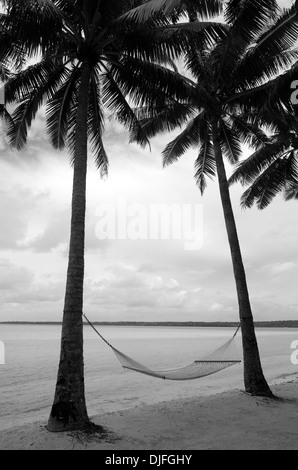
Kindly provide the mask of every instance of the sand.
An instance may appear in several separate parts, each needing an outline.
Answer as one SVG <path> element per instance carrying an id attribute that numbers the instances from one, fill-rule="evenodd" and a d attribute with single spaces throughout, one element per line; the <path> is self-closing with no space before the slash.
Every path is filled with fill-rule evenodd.
<path id="1" fill-rule="evenodd" d="M 240 390 L 235 390 L 211 396 L 164 402 L 154 405 L 139 407 L 92 417 L 93 422 L 106 428 L 107 434 L 103 436 L 99 434 L 89 435 L 79 432 L 49 433 L 46 428 L 46 422 L 37 422 L 27 425 L 15 427 L 1 432 L 0 441 L 0 450 L 106 450 L 110 451 L 133 450 L 221 450 L 298 450 L 298 379 L 271 386 L 278 399 L 274 400 L 253 397 Z"/>

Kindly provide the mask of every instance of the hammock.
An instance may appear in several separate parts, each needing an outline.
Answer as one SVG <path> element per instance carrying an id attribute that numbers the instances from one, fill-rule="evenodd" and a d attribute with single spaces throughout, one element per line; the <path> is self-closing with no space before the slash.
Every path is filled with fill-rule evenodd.
<path id="1" fill-rule="evenodd" d="M 228 341 L 215 350 L 200 359 L 193 362 L 192 364 L 176 368 L 164 370 L 153 370 L 138 362 L 116 349 L 103 337 L 85 315 L 83 315 L 89 324 L 99 336 L 113 351 L 124 369 L 127 369 L 154 377 L 166 380 L 191 380 L 208 376 L 240 363 L 237 350 L 236 351 L 234 340 L 239 330 L 240 326 L 237 329 L 233 337 Z"/>

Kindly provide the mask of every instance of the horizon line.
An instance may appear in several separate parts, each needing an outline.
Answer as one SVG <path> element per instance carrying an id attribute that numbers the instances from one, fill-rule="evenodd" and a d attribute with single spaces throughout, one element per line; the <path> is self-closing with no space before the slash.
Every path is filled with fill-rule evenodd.
<path id="1" fill-rule="evenodd" d="M 237 326 L 241 323 L 238 321 L 191 321 L 138 321 L 129 320 L 109 321 L 97 321 L 95 320 L 91 322 L 95 325 L 124 326 L 183 326 L 214 327 L 219 326 L 223 327 L 227 326 Z M 298 320 L 261 320 L 254 322 L 255 326 L 288 327 L 298 327 Z M 62 325 L 62 321 L 44 321 L 9 320 L 5 321 L 0 321 L 0 324 L 12 324 L 24 325 L 29 324 L 34 325 Z M 89 324 L 87 322 L 83 321 L 84 326 Z"/>

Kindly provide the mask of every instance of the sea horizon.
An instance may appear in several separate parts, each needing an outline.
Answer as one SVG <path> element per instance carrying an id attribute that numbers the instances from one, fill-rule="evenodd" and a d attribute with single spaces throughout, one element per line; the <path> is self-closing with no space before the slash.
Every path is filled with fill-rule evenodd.
<path id="1" fill-rule="evenodd" d="M 131 320 L 123 321 L 95 321 L 91 321 L 93 325 L 124 326 L 157 326 L 198 327 L 212 327 L 216 328 L 235 327 L 239 326 L 240 321 L 229 322 L 225 322 L 213 321 L 215 322 L 185 321 L 181 322 L 175 321 L 129 321 Z M 298 320 L 273 320 L 271 321 L 255 321 L 254 323 L 255 327 L 264 328 L 298 328 Z M 12 321 L 1 321 L 0 325 L 38 325 L 62 325 L 62 321 Z M 88 326 L 88 322 L 84 321 L 83 324 Z"/>

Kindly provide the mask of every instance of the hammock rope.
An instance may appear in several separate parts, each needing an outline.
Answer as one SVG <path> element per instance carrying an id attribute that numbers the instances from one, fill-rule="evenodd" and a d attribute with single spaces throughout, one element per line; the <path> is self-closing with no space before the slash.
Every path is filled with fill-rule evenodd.
<path id="1" fill-rule="evenodd" d="M 211 375 L 242 362 L 235 347 L 234 340 L 240 328 L 240 324 L 233 337 L 213 351 L 204 356 L 200 360 L 196 360 L 191 364 L 185 366 L 163 370 L 154 370 L 140 363 L 118 350 L 105 339 L 88 319 L 84 313 L 83 315 L 88 323 L 96 333 L 113 351 L 123 368 L 154 377 L 166 380 L 192 380 Z"/>

